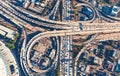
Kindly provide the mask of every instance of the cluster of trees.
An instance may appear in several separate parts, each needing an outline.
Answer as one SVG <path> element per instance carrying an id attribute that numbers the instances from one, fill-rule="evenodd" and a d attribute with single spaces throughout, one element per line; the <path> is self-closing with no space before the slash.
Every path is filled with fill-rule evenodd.
<path id="1" fill-rule="evenodd" d="M 14 36 L 14 40 L 9 40 L 11 39 L 8 40 L 6 46 L 12 50 L 15 48 L 14 44 L 15 44 L 17 39 L 19 35 L 18 33 Z"/>

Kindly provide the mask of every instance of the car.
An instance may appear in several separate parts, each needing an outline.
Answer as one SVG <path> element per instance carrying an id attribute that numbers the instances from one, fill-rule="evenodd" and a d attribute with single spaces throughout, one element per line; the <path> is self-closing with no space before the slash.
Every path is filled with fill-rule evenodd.
<path id="1" fill-rule="evenodd" d="M 13 65 L 10 65 L 10 70 L 12 75 L 15 71 L 15 69 Z"/>
<path id="2" fill-rule="evenodd" d="M 80 22 L 79 27 L 80 28 L 78 29 L 83 30 L 82 26 L 83 26 Z"/>
<path id="3" fill-rule="evenodd" d="M 111 15 L 115 17 L 116 16 L 117 16 L 120 9 L 118 6 L 113 6 L 112 8 Z"/>

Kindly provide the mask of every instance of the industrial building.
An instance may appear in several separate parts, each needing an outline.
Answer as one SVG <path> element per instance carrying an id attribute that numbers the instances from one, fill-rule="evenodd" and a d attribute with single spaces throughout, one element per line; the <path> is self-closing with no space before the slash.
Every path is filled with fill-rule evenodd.
<path id="1" fill-rule="evenodd" d="M 14 40 L 14 36 L 15 36 L 17 32 L 10 29 L 2 25 L 0 25 L 0 35 L 4 36 L 10 39 Z"/>

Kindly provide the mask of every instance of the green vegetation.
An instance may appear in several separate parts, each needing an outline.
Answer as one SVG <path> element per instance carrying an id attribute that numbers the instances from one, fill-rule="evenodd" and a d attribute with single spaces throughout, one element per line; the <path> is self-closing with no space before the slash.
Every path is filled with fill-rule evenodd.
<path id="1" fill-rule="evenodd" d="M 106 3 L 106 1 L 104 0 L 97 0 L 102 3 Z"/>
<path id="2" fill-rule="evenodd" d="M 110 61 L 113 63 L 116 61 L 115 58 L 110 58 Z"/>
<path id="3" fill-rule="evenodd" d="M 13 43 L 15 43 L 17 39 L 19 36 L 18 32 L 14 37 Z"/>
<path id="4" fill-rule="evenodd" d="M 79 7 L 75 7 L 74 12 L 74 19 L 76 20 L 77 15 L 78 13 Z"/>
<path id="5" fill-rule="evenodd" d="M 15 48 L 14 44 L 15 44 L 17 39 L 19 35 L 18 33 L 14 36 L 14 40 L 8 39 L 6 41 L 6 46 L 11 50 L 13 50 Z"/>
<path id="6" fill-rule="evenodd" d="M 76 7 L 74 11 L 75 16 L 78 12 L 79 8 L 80 7 Z"/>
<path id="7" fill-rule="evenodd" d="M 19 35 L 18 33 L 14 36 L 14 40 L 10 40 L 10 39 L 6 42 L 13 44 L 15 43 Z"/>
<path id="8" fill-rule="evenodd" d="M 120 73 L 117 75 L 120 76 Z"/>
<path id="9" fill-rule="evenodd" d="M 60 64 L 57 69 L 57 76 L 60 76 Z"/>
<path id="10" fill-rule="evenodd" d="M 5 34 L 4 39 L 7 38 Z"/>
<path id="11" fill-rule="evenodd" d="M 7 44 L 6 46 L 11 50 L 13 50 L 15 48 L 14 44 Z"/>

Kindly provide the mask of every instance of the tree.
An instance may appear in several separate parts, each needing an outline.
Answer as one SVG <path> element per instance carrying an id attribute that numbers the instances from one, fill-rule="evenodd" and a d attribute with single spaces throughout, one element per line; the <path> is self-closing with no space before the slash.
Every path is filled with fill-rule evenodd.
<path id="1" fill-rule="evenodd" d="M 8 48 L 11 50 L 13 50 L 15 48 L 14 44 L 7 44 Z"/>
<path id="2" fill-rule="evenodd" d="M 105 0 L 99 0 L 99 2 L 104 3 L 106 3 Z"/>

